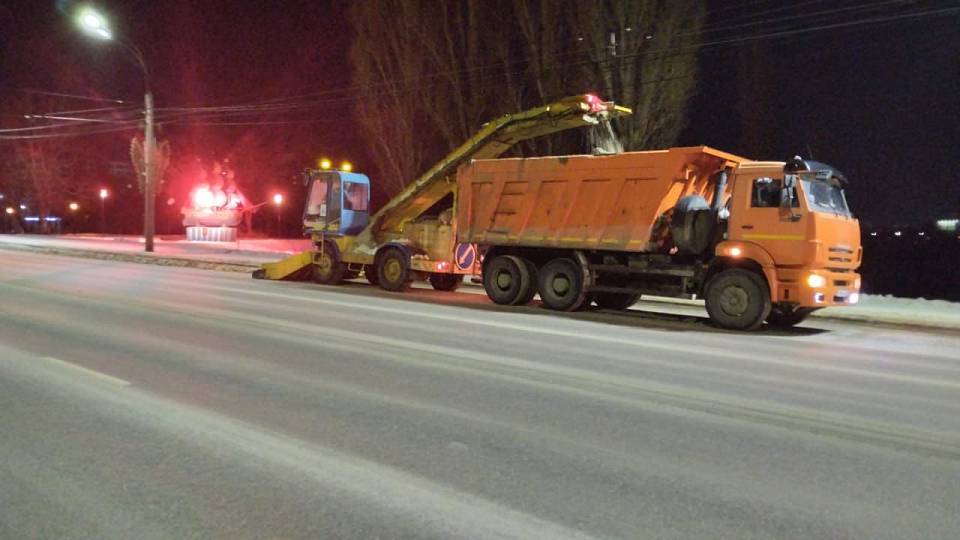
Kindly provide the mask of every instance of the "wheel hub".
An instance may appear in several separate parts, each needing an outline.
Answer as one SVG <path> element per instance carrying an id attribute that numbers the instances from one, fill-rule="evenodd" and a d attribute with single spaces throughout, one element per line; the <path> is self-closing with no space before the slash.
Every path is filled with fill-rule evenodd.
<path id="1" fill-rule="evenodd" d="M 402 272 L 402 268 L 399 261 L 394 260 L 390 260 L 385 263 L 384 269 L 384 276 L 388 281 L 393 282 L 398 281 Z"/>
<path id="2" fill-rule="evenodd" d="M 551 283 L 551 287 L 554 293 L 560 296 L 564 296 L 570 291 L 571 283 L 570 279 L 566 276 L 561 274 L 557 274 L 552 280 Z"/>
<path id="3" fill-rule="evenodd" d="M 328 254 L 324 252 L 319 258 L 317 265 L 319 271 L 323 274 L 328 274 L 330 271 L 333 265 L 332 257 Z"/>
<path id="4" fill-rule="evenodd" d="M 507 290 L 511 287 L 513 280 L 512 275 L 508 272 L 502 271 L 497 274 L 496 279 L 496 284 L 499 289 L 503 291 Z"/>
<path id="5" fill-rule="evenodd" d="M 727 314 L 738 317 L 743 315 L 747 310 L 749 303 L 749 297 L 746 291 L 739 287 L 731 286 L 724 289 L 721 294 L 719 300 L 720 307 Z"/>

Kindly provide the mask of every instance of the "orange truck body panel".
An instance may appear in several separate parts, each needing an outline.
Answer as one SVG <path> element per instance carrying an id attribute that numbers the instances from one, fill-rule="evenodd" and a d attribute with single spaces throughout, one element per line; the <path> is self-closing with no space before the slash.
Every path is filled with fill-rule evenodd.
<path id="1" fill-rule="evenodd" d="M 461 168 L 458 176 L 459 196 L 457 209 L 458 241 L 468 243 L 546 247 L 601 249 L 641 252 L 659 249 L 652 237 L 657 220 L 683 196 L 698 194 L 709 200 L 714 196 L 709 178 L 721 169 L 748 160 L 708 147 L 688 147 L 657 151 L 635 152 L 598 156 L 585 155 L 556 157 L 477 160 Z"/>

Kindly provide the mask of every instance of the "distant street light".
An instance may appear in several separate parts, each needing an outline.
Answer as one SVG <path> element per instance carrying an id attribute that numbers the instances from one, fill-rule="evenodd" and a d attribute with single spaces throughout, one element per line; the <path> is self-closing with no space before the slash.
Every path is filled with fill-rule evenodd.
<path id="1" fill-rule="evenodd" d="M 273 202 L 276 207 L 277 229 L 277 237 L 281 237 L 281 207 L 284 199 L 283 195 L 279 193 L 275 193 L 273 196 Z"/>
<path id="2" fill-rule="evenodd" d="M 86 33 L 98 39 L 115 41 L 127 49 L 134 57 L 142 71 L 145 91 L 144 97 L 145 117 L 144 150 L 143 166 L 144 170 L 144 226 L 145 252 L 154 252 L 155 210 L 155 194 L 156 184 L 154 166 L 156 143 L 154 132 L 154 121 L 153 98 L 150 88 L 149 72 L 145 63 L 142 51 L 129 41 L 114 38 L 106 17 L 90 7 L 83 7 L 77 15 L 77 22 L 81 29 Z M 106 197 L 101 191 L 101 201 Z"/>
<path id="3" fill-rule="evenodd" d="M 108 190 L 102 187 L 99 191 L 99 197 L 101 202 L 100 209 L 100 233 L 103 234 L 105 233 L 105 201 L 109 194 Z"/>
<path id="4" fill-rule="evenodd" d="M 6 213 L 9 215 L 11 215 L 15 213 L 15 209 L 12 207 L 7 207 L 6 209 Z"/>
<path id="5" fill-rule="evenodd" d="M 75 212 L 76 211 L 80 208 L 79 207 L 78 203 L 74 202 L 70 202 L 68 206 L 70 210 Z"/>

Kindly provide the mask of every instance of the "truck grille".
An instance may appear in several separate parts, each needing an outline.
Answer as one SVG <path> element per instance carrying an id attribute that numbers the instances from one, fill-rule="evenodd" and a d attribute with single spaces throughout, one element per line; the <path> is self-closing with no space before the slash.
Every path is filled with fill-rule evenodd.
<path id="1" fill-rule="evenodd" d="M 848 263 L 853 262 L 853 249 L 847 246 L 838 245 L 836 246 L 832 246 L 828 248 L 828 260 L 833 262 Z"/>

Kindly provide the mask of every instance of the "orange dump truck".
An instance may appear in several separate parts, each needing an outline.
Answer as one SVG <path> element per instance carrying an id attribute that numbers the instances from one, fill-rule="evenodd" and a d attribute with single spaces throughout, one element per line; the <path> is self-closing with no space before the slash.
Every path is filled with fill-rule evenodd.
<path id="1" fill-rule="evenodd" d="M 850 213 L 844 196 L 845 177 L 829 165 L 798 158 L 785 162 L 753 161 L 704 146 L 611 155 L 475 160 L 458 170 L 457 241 L 478 245 L 483 253 L 483 283 L 489 297 L 498 304 L 526 304 L 538 293 L 547 308 L 570 311 L 595 303 L 602 308 L 627 309 L 643 294 L 687 298 L 703 297 L 709 317 L 720 326 L 733 329 L 755 329 L 765 321 L 776 326 L 793 326 L 817 308 L 857 303 L 860 284 L 858 269 L 862 254 L 858 221 Z"/>

